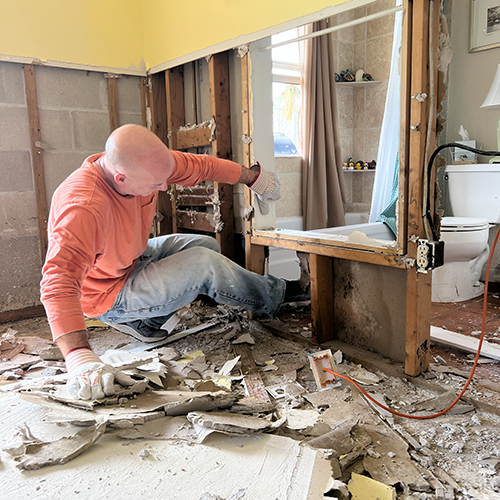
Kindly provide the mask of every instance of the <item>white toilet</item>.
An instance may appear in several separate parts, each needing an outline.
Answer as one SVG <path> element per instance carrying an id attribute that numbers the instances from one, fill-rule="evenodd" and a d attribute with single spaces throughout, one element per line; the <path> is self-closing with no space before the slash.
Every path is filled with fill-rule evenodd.
<path id="1" fill-rule="evenodd" d="M 487 263 L 489 255 L 488 237 L 491 224 L 500 224 L 500 164 L 472 164 L 468 165 L 449 165 L 445 169 L 453 217 L 444 217 L 441 222 L 441 240 L 445 241 L 444 252 L 444 265 L 433 271 L 432 288 L 432 302 L 459 302 L 479 296 L 484 292 L 484 284 L 479 281 L 483 266 Z"/>

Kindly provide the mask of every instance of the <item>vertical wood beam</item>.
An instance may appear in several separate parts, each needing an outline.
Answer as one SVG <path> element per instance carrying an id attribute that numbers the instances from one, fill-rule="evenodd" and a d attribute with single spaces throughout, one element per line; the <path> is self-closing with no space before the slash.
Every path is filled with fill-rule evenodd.
<path id="1" fill-rule="evenodd" d="M 408 132 L 410 129 L 410 113 L 411 67 L 412 2 L 408 0 L 403 0 L 403 19 L 401 49 L 401 98 L 399 155 L 400 164 L 398 185 L 399 189 L 397 224 L 397 238 L 398 244 L 405 252 L 407 247 L 407 216 L 408 184 L 408 167 L 409 149 Z"/>
<path id="2" fill-rule="evenodd" d="M 32 165 L 35 189 L 38 221 L 42 262 L 45 261 L 48 245 L 47 225 L 48 217 L 48 206 L 45 181 L 44 172 L 43 151 L 41 147 L 41 133 L 40 126 L 34 65 L 25 63 L 24 68 L 25 86 L 30 134 Z"/>
<path id="3" fill-rule="evenodd" d="M 113 76 L 106 76 L 107 80 L 108 100 L 108 104 L 110 127 L 111 134 L 115 129 L 119 127 L 119 114 L 118 103 L 117 82 L 117 78 Z"/>
<path id="4" fill-rule="evenodd" d="M 313 343 L 322 343 L 334 339 L 334 302 L 333 279 L 333 258 L 310 253 L 311 298 L 312 336 Z"/>
<path id="5" fill-rule="evenodd" d="M 185 125 L 184 99 L 183 76 L 183 69 L 181 65 L 165 71 L 165 81 L 167 109 L 168 143 L 168 147 L 173 150 L 177 149 L 177 131 L 179 127 Z"/>
<path id="6" fill-rule="evenodd" d="M 250 60 L 248 51 L 241 59 L 242 98 L 242 131 L 244 136 L 250 139 L 252 136 L 251 113 L 250 71 Z M 252 224 L 252 217 L 245 217 L 244 225 L 245 241 L 245 268 L 260 274 L 264 274 L 265 268 L 265 247 L 251 244 Z M 251 140 L 243 142 L 243 164 L 245 168 L 250 168 L 252 164 L 252 149 Z M 252 194 L 249 188 L 245 188 L 244 196 L 245 198 L 245 213 L 252 205 Z"/>
<path id="7" fill-rule="evenodd" d="M 182 65 L 165 71 L 165 93 L 167 105 L 167 111 L 166 115 L 168 132 L 167 136 L 168 140 L 168 147 L 173 150 L 177 149 L 177 132 L 179 127 L 185 124 L 184 96 L 183 79 L 183 70 Z M 159 193 L 162 200 L 162 204 L 165 208 L 170 202 L 170 209 L 172 224 L 172 233 L 178 232 L 176 211 L 176 187 L 171 185 L 170 190 L 172 194 L 166 193 Z"/>
<path id="8" fill-rule="evenodd" d="M 167 112 L 165 84 L 165 72 L 159 72 L 148 77 L 147 88 L 145 95 L 146 104 L 149 104 L 149 112 L 146 108 L 146 120 L 149 116 L 149 128 L 161 139 L 164 144 L 167 144 Z M 158 235 L 170 234 L 173 232 L 172 225 L 172 209 L 169 194 L 166 192 L 158 192 L 157 209 L 163 216 L 163 220 L 159 222 L 159 230 Z"/>
<path id="9" fill-rule="evenodd" d="M 167 109 L 165 91 L 165 72 L 160 72 L 154 74 L 149 77 L 149 100 L 151 116 L 151 131 L 155 133 L 162 141 L 163 143 L 167 145 L 167 136 L 168 132 L 167 119 Z"/>
<path id="10" fill-rule="evenodd" d="M 431 281 L 431 273 L 417 273 L 415 267 L 407 270 L 406 342 L 405 373 L 416 377 L 428 368 L 430 356 Z M 426 159 L 426 146 L 429 112 L 429 98 L 420 103 L 415 99 L 411 99 L 410 108 L 410 126 L 408 184 L 408 238 L 407 254 L 409 258 L 416 259 L 417 253 L 417 239 L 425 236 L 422 214 L 423 210 L 424 170 Z M 428 0 L 414 0 L 412 15 L 411 86 L 410 95 L 421 93 L 429 94 L 435 90 L 429 88 L 429 72 L 432 71 L 437 82 L 437 53 L 434 67 L 429 68 L 429 18 L 430 8 L 435 8 L 434 23 L 439 23 L 439 2 L 428 2 Z M 434 143 L 434 138 L 431 142 L 431 148 Z M 435 137 L 435 129 L 431 133 Z"/>
<path id="11" fill-rule="evenodd" d="M 148 113 L 150 117 L 149 99 L 149 95 L 148 78 L 146 77 L 140 77 L 140 92 L 141 108 L 142 126 L 150 129 L 150 123 L 148 123 Z"/>
<path id="12" fill-rule="evenodd" d="M 231 159 L 232 155 L 231 140 L 229 77 L 229 66 L 228 51 L 212 55 L 209 62 L 209 71 L 210 93 L 211 113 L 216 125 L 215 137 L 212 143 L 212 154 L 218 158 Z M 234 258 L 234 231 L 233 208 L 233 189 L 231 185 L 214 182 L 214 189 L 218 191 L 220 203 L 219 208 L 224 226 L 221 231 L 216 233 L 216 238 L 220 245 L 222 254 L 232 259 Z"/>

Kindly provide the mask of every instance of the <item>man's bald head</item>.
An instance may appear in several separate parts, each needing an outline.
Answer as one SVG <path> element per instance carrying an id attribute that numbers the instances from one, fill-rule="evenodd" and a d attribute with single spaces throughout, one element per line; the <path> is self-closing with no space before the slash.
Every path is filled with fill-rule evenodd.
<path id="1" fill-rule="evenodd" d="M 118 128 L 108 138 L 105 149 L 104 168 L 107 178 L 113 182 L 113 186 L 120 194 L 131 195 L 144 195 L 160 189 L 166 189 L 166 182 L 173 168 L 174 160 L 169 150 L 156 135 L 144 127 L 138 125 L 130 124 Z"/>

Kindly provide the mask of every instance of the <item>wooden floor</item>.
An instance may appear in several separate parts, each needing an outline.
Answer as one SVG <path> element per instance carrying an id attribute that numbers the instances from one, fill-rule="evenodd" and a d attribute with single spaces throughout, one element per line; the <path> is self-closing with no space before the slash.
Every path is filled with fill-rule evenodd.
<path id="1" fill-rule="evenodd" d="M 432 325 L 465 335 L 479 338 L 482 323 L 484 295 L 464 302 L 452 303 L 433 303 L 431 312 L 432 316 L 431 321 Z M 485 329 L 485 338 L 488 342 L 500 344 L 500 283 L 493 283 L 489 285 Z M 431 344 L 431 362 L 434 362 L 434 358 L 438 355 L 445 359 L 448 364 L 465 369 L 472 366 L 474 355 L 460 350 L 438 345 Z M 477 374 L 482 377 L 495 382 L 500 382 L 500 363 L 480 364 L 477 369 Z"/>

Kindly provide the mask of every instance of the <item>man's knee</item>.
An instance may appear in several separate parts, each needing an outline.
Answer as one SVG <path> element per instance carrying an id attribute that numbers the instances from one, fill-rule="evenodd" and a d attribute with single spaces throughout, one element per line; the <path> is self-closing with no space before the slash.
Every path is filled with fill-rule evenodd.
<path id="1" fill-rule="evenodd" d="M 218 242 L 215 237 L 207 236 L 204 235 L 200 237 L 202 238 L 201 242 L 201 246 L 205 247 L 218 253 L 220 253 L 220 246 Z"/>

